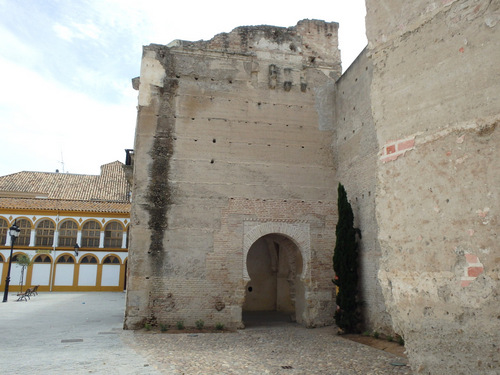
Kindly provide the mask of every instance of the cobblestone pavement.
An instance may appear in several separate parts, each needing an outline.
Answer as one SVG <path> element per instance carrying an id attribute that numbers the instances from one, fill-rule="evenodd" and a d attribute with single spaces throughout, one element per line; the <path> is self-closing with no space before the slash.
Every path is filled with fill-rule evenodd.
<path id="1" fill-rule="evenodd" d="M 382 374 L 412 374 L 408 366 L 397 366 L 392 364 L 408 363 L 406 359 L 374 348 L 345 339 L 337 335 L 334 327 L 307 329 L 297 324 L 283 323 L 269 326 L 249 328 L 232 333 L 181 334 L 139 331 L 127 339 L 129 345 L 146 358 L 148 362 L 164 374 L 207 375 L 214 374 L 288 374 L 292 375 L 303 374 L 361 375 Z"/>
<path id="2" fill-rule="evenodd" d="M 122 330 L 125 301 L 125 293 L 79 293 L 43 292 L 27 301 L 16 302 L 16 293 L 10 293 L 8 303 L 0 303 L 0 374 L 39 375 L 71 375 L 94 374 L 153 375 L 161 373 L 149 366 L 145 359 L 124 342 L 125 337 L 133 336 L 133 332 Z"/>
<path id="3" fill-rule="evenodd" d="M 334 327 L 307 329 L 293 323 L 270 323 L 266 326 L 254 326 L 235 332 L 192 334 L 162 333 L 154 330 L 122 331 L 125 293 L 40 293 L 27 302 L 15 302 L 15 294 L 11 293 L 8 303 L 0 303 L 0 374 L 74 375 L 85 374 L 153 375 L 162 374 L 208 375 L 215 374 L 291 374 L 330 374 L 334 375 L 411 374 L 409 367 L 393 366 L 394 362 L 407 362 L 404 358 L 348 340 L 336 335 Z"/>

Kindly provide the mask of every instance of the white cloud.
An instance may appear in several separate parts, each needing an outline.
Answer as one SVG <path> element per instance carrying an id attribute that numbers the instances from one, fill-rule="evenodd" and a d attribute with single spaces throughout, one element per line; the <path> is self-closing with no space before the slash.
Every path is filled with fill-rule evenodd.
<path id="1" fill-rule="evenodd" d="M 53 29 L 58 37 L 67 41 L 71 41 L 74 39 L 86 39 L 88 38 L 98 40 L 101 34 L 101 30 L 95 24 L 91 23 L 84 24 L 72 22 L 70 27 L 59 24 L 61 23 L 56 23 L 53 25 Z"/>
<path id="2" fill-rule="evenodd" d="M 222 32 L 229 32 L 236 27 L 241 26 L 265 24 L 286 27 L 295 25 L 298 21 L 306 18 L 313 19 L 320 19 L 330 22 L 334 21 L 340 23 L 339 37 L 343 56 L 346 67 L 359 54 L 366 44 L 364 18 L 366 13 L 364 0 L 352 0 L 348 1 L 332 0 L 313 0 L 304 5 L 296 5 L 283 1 L 254 0 L 250 2 L 238 4 L 231 0 L 195 1 L 176 2 L 175 5 L 168 1 L 144 0 L 139 2 L 135 0 L 115 0 L 101 1 L 95 0 L 92 4 L 99 13 L 109 15 L 111 8 L 114 12 L 110 19 L 122 27 L 130 27 L 134 34 L 134 38 L 142 44 L 158 43 L 167 44 L 176 39 L 180 39 L 196 41 L 202 39 L 207 40 Z"/>
<path id="3" fill-rule="evenodd" d="M 21 62 L 27 65 L 35 65 L 36 61 L 40 59 L 40 55 L 38 51 L 32 48 L 19 39 L 19 37 L 14 34 L 10 31 L 1 25 L 0 26 L 0 34 L 1 38 L 0 49 L 0 56 L 7 58 L 11 60 L 19 63 Z M 4 74 L 7 72 L 3 70 Z"/>
<path id="4" fill-rule="evenodd" d="M 57 23 L 53 25 L 53 29 L 57 36 L 64 40 L 69 41 L 71 41 L 74 37 L 74 33 L 69 28 L 58 23 Z"/>
<path id="5" fill-rule="evenodd" d="M 99 165 L 116 160 L 124 161 L 124 148 L 132 148 L 136 114 L 134 98 L 130 95 L 123 105 L 106 105 L 80 93 L 68 89 L 24 68 L 16 66 L 4 60 L 0 60 L 0 70 L 8 69 L 12 74 L 6 78 L 5 84 L 9 89 L 0 91 L 1 115 L 0 125 L 4 138 L 9 140 L 0 149 L 0 175 L 26 170 L 53 171 L 57 168 L 62 169 L 59 163 L 62 151 L 66 171 L 90 174 L 99 174 Z M 10 111 L 3 111 L 4 106 Z"/>
<path id="6" fill-rule="evenodd" d="M 77 34 L 79 38 L 83 39 L 88 38 L 95 39 L 99 39 L 101 32 L 98 26 L 90 22 L 85 24 L 75 23 L 74 22 L 72 26 L 80 33 Z"/>
<path id="7" fill-rule="evenodd" d="M 137 93 L 131 89 L 130 78 L 139 75 L 142 46 L 152 43 L 166 44 L 175 39 L 206 40 L 221 32 L 228 32 L 238 26 L 266 24 L 280 26 L 293 26 L 300 20 L 306 18 L 340 22 L 339 38 L 344 70 L 367 43 L 364 34 L 364 0 L 312 0 L 305 6 L 282 1 L 256 0 L 240 4 L 227 0 L 170 2 L 151 0 L 79 0 L 68 2 L 45 1 L 28 3 L 25 7 L 14 2 L 0 0 L 0 8 L 12 15 L 12 20 L 25 18 L 28 13 L 33 18 L 19 29 L 19 23 L 0 21 L 0 70 L 4 72 L 0 94 L 0 129 L 2 136 L 0 151 L 0 175 L 25 170 L 53 171 L 57 168 L 62 169 L 61 154 L 64 159 L 66 172 L 98 174 L 100 164 L 124 159 L 124 149 L 133 147 L 136 116 Z"/>

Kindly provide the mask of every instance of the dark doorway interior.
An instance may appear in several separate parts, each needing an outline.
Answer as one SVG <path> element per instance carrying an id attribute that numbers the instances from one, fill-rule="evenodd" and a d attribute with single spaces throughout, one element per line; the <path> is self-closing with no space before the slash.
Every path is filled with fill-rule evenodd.
<path id="1" fill-rule="evenodd" d="M 245 295 L 245 302 L 243 308 L 243 321 L 246 327 L 260 325 L 270 325 L 284 323 L 295 322 L 297 305 L 302 307 L 303 295 L 300 278 L 302 270 L 302 257 L 295 243 L 285 236 L 278 234 L 269 234 L 258 239 L 251 247 L 247 256 L 247 268 L 250 279 L 246 286 Z"/>

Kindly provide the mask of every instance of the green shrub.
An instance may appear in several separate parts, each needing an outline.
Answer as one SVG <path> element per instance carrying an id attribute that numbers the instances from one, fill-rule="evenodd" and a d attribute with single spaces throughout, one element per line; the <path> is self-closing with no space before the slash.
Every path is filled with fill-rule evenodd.
<path id="1" fill-rule="evenodd" d="M 374 339 L 375 338 L 379 338 L 379 334 L 376 330 L 373 334 Z"/>
<path id="2" fill-rule="evenodd" d="M 223 330 L 224 328 L 224 324 L 220 323 L 217 323 L 215 327 L 217 331 L 218 330 Z"/>
<path id="3" fill-rule="evenodd" d="M 363 331 L 363 336 L 371 336 L 371 335 L 370 331 L 365 331 L 364 333 Z"/>
<path id="4" fill-rule="evenodd" d="M 405 342 L 404 344 L 404 340 L 402 336 L 398 336 L 398 344 L 402 346 L 404 346 Z"/>
<path id="5" fill-rule="evenodd" d="M 200 319 L 201 320 L 197 320 L 195 323 L 197 329 L 202 330 L 204 327 L 204 321 Z"/>
<path id="6" fill-rule="evenodd" d="M 160 329 L 163 333 L 164 332 L 168 331 L 169 327 L 167 324 L 164 324 L 160 323 Z"/>
<path id="7" fill-rule="evenodd" d="M 177 329 L 179 330 L 183 330 L 185 328 L 184 323 L 183 321 L 178 321 L 176 324 Z"/>
<path id="8" fill-rule="evenodd" d="M 389 335 L 388 337 L 387 335 L 387 340 L 390 342 L 394 341 L 393 340 L 393 336 Z"/>
<path id="9" fill-rule="evenodd" d="M 151 330 L 152 326 L 150 323 L 145 323 L 144 327 L 147 331 Z"/>

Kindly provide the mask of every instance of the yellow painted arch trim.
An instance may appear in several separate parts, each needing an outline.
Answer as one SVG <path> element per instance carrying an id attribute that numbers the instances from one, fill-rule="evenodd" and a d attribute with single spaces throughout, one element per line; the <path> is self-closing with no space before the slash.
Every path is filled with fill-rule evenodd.
<path id="1" fill-rule="evenodd" d="M 51 262 L 53 262 L 53 258 L 51 254 L 49 253 L 39 253 L 35 254 L 32 258 L 32 262 L 33 264 L 35 263 L 34 260 L 38 257 L 42 255 L 48 256 L 50 258 Z"/>
<path id="2" fill-rule="evenodd" d="M 81 263 L 83 259 L 88 257 L 96 259 L 96 263 L 83 263 L 86 264 L 102 264 L 99 261 L 98 257 L 93 254 L 89 253 L 85 253 L 87 254 L 83 254 L 79 259 L 78 264 L 83 264 Z"/>
<path id="3" fill-rule="evenodd" d="M 34 222 L 34 226 L 36 230 L 37 229 L 41 222 L 48 220 L 54 224 L 54 228 L 52 229 L 56 230 L 57 226 L 57 222 L 53 219 L 46 217 L 42 217 L 38 219 Z"/>
<path id="4" fill-rule="evenodd" d="M 20 251 L 14 251 L 12 255 L 13 259 L 16 255 L 18 255 L 22 254 L 28 256 L 29 258 L 28 254 L 24 253 L 26 252 Z"/>
<path id="5" fill-rule="evenodd" d="M 24 290 L 29 287 L 29 283 L 31 283 L 31 275 L 32 265 L 33 264 L 29 265 L 25 271 L 26 275 L 26 282 L 24 286 L 23 284 L 23 290 Z M 15 280 L 13 284 L 12 276 L 12 272 L 11 274 L 11 278 L 9 286 L 9 291 L 12 292 L 18 292 L 20 291 L 20 287 Z M 2 276 L 2 290 L 4 290 L 5 286 L 5 280 L 7 276 L 8 269 L 8 265 L 3 267 Z M 12 257 L 22 254 L 28 256 L 27 254 L 22 251 L 14 251 L 12 255 Z M 15 263 L 13 263 L 12 266 L 13 268 Z M 7 260 L 6 263 L 4 264 L 7 264 Z M 8 259 L 11 257 L 7 258 Z"/>
<path id="6" fill-rule="evenodd" d="M 105 222 L 105 224 L 103 224 L 104 229 L 104 231 L 106 227 L 110 224 L 114 222 L 116 222 L 120 224 L 123 232 L 125 232 L 125 228 L 124 224 L 120 221 L 115 219 L 111 219 L 111 220 Z"/>
<path id="7" fill-rule="evenodd" d="M 61 254 L 56 257 L 56 263 L 58 263 L 58 260 L 62 257 L 68 255 L 72 258 L 73 258 L 74 264 L 76 264 L 77 263 L 75 258 L 74 255 L 68 252 L 67 254 L 66 252 Z"/>
<path id="8" fill-rule="evenodd" d="M 124 263 L 123 262 L 121 258 L 116 254 L 110 253 L 103 257 L 101 264 L 103 264 L 104 266 L 104 262 L 107 258 L 111 257 L 115 257 L 119 260 L 120 264 L 119 262 L 120 265 Z M 109 263 L 109 265 L 112 265 L 117 263 Z"/>
<path id="9" fill-rule="evenodd" d="M 126 257 L 121 264 L 112 264 L 112 266 L 120 267 L 119 282 L 118 286 L 101 286 L 103 265 L 102 263 L 92 264 L 97 266 L 96 285 L 94 286 L 78 286 L 80 267 L 81 263 L 73 263 L 74 268 L 72 285 L 66 286 L 58 286 L 53 284 L 52 291 L 56 292 L 61 291 L 61 292 L 78 291 L 92 292 L 105 291 L 124 291 L 126 266 L 126 262 L 128 261 L 128 257 Z M 49 285 L 44 286 L 40 286 L 39 291 L 50 291 L 50 283 L 54 283 L 57 273 L 57 262 L 60 257 L 66 255 L 70 255 L 75 261 L 75 257 L 69 253 L 64 253 L 57 256 L 55 263 L 51 261 L 50 278 Z M 33 263 L 26 269 L 26 282 L 22 290 L 33 286 L 31 283 L 33 272 Z M 3 291 L 5 278 L 7 273 L 7 267 L 3 267 L 2 278 L 2 283 L 0 283 L 0 291 Z M 10 283 L 10 292 L 17 292 L 20 290 L 19 285 Z M 25 254 L 21 250 L 12 255 Z M 52 273 L 54 265 L 56 267 L 54 273 Z M 88 255 L 94 256 L 91 254 L 85 254 Z"/>
<path id="10" fill-rule="evenodd" d="M 104 230 L 103 229 L 103 226 L 99 220 L 92 218 L 90 218 L 83 221 L 82 222 L 80 226 L 79 230 L 83 230 L 84 225 L 90 222 L 95 222 L 99 224 L 100 231 Z"/>
<path id="11" fill-rule="evenodd" d="M 80 230 L 80 225 L 76 219 L 72 218 L 65 218 L 61 220 L 60 220 L 57 226 L 58 231 L 61 228 L 62 224 L 69 221 L 74 222 L 77 226 L 77 230 Z"/>
<path id="12" fill-rule="evenodd" d="M 28 221 L 31 224 L 30 229 L 34 229 L 35 228 L 33 222 L 29 217 L 25 216 L 20 216 L 16 218 L 15 218 L 10 222 L 9 226 L 13 225 L 15 223 L 13 222 L 19 221 L 24 219 Z"/>

